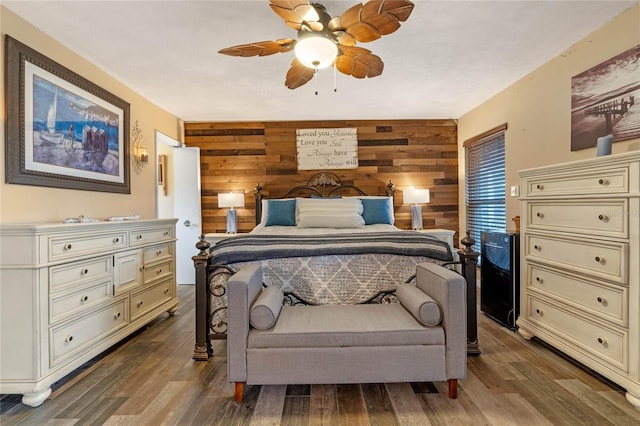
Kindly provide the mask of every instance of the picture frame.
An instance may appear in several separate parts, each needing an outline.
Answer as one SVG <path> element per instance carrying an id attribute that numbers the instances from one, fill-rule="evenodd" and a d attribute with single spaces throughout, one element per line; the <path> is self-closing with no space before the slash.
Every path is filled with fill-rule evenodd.
<path id="1" fill-rule="evenodd" d="M 639 44 L 592 67 L 571 78 L 571 151 L 575 151 L 596 146 L 599 138 L 608 138 L 614 142 L 634 139 L 640 137 L 640 126 L 634 116 L 635 112 L 628 112 L 640 99 L 640 44 Z"/>
<path id="2" fill-rule="evenodd" d="M 5 39 L 5 82 L 6 104 L 5 183 L 130 194 L 130 161 L 129 144 L 130 122 L 130 106 L 127 102 L 6 34 Z"/>

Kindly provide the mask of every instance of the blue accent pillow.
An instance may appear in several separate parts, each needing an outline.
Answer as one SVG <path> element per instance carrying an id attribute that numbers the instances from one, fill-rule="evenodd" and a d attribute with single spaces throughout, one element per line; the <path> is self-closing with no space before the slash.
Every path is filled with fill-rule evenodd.
<path id="1" fill-rule="evenodd" d="M 394 221 L 393 213 L 393 206 L 390 198 L 361 198 L 363 206 L 363 217 L 366 225 L 379 224 L 388 224 L 393 225 Z"/>
<path id="2" fill-rule="evenodd" d="M 296 221 L 295 213 L 296 211 L 296 199 L 290 200 L 268 200 L 267 218 L 265 226 L 296 226 Z"/>

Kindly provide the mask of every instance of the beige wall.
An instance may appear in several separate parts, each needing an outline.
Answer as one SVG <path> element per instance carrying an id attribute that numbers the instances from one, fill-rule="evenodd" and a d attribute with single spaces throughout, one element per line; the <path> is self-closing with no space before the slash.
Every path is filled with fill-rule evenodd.
<path id="1" fill-rule="evenodd" d="M 509 124 L 505 135 L 507 202 L 507 227 L 512 227 L 511 218 L 520 214 L 518 200 L 509 196 L 510 186 L 518 184 L 517 170 L 593 157 L 597 154 L 595 147 L 578 151 L 571 152 L 570 143 L 571 78 L 576 75 L 640 43 L 640 6 L 637 4 L 565 51 L 561 54 L 460 118 L 458 124 L 460 193 L 460 231 L 465 229 L 464 167 L 465 161 L 462 144 L 466 140 L 504 123 Z M 613 143 L 613 154 L 640 149 L 640 139 Z"/>
<path id="2" fill-rule="evenodd" d="M 2 146 L 0 153 L 0 222 L 35 222 L 58 221 L 68 217 L 84 216 L 104 219 L 111 216 L 139 214 L 144 218 L 155 218 L 155 129 L 178 140 L 179 119 L 156 106 L 129 89 L 95 66 L 47 36 L 6 9 L 0 6 L 0 28 L 2 33 L 1 54 L 0 81 L 4 82 L 4 73 L 5 51 L 4 36 L 7 34 L 84 77 L 129 103 L 132 129 L 137 119 L 143 134 L 143 144 L 149 150 L 151 162 L 137 175 L 131 167 L 130 177 L 131 185 L 131 194 L 118 194 L 10 184 L 5 184 L 5 127 L 6 115 L 4 101 L 0 106 L 2 121 L 0 129 L 0 139 Z M 0 98 L 4 99 L 4 83 L 0 88 Z"/>

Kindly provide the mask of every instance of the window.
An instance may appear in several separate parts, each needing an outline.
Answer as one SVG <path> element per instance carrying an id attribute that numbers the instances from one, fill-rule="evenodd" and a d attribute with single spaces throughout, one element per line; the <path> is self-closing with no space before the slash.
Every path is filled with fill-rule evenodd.
<path id="1" fill-rule="evenodd" d="M 480 250 L 481 231 L 492 229 L 506 229 L 506 219 L 505 196 L 506 191 L 505 176 L 505 156 L 504 135 L 506 124 L 469 140 L 464 143 L 466 154 L 465 193 L 467 230 L 476 243 L 474 247 L 476 251 Z"/>

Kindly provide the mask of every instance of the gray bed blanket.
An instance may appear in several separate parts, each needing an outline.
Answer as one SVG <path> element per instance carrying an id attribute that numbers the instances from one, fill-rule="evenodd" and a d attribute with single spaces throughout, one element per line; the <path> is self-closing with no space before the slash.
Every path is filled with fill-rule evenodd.
<path id="1" fill-rule="evenodd" d="M 227 264 L 268 259 L 333 255 L 372 254 L 391 254 L 407 256 L 421 256 L 444 261 L 452 261 L 453 257 L 449 245 L 433 236 L 413 231 L 399 231 L 397 232 L 353 233 L 326 236 L 310 235 L 286 235 L 282 236 L 266 235 L 244 235 L 221 241 L 211 248 L 212 259 L 209 264 Z"/>

